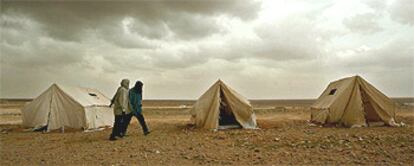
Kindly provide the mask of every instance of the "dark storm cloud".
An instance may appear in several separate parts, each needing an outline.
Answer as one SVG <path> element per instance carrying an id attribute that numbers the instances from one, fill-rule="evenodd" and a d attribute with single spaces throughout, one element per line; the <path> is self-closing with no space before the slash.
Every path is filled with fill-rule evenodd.
<path id="1" fill-rule="evenodd" d="M 232 1 L 160 1 L 118 2 L 84 2 L 80 1 L 72 2 L 2 2 L 2 13 L 8 15 L 21 15 L 29 17 L 35 20 L 43 25 L 49 35 L 61 40 L 74 41 L 80 41 L 85 30 L 90 29 L 98 29 L 102 26 L 113 25 L 120 25 L 122 20 L 126 17 L 130 17 L 146 24 L 146 26 L 153 27 L 165 32 L 165 24 L 173 32 L 177 34 L 177 38 L 198 38 L 206 36 L 215 31 L 215 24 L 211 22 L 206 22 L 200 21 L 205 17 L 209 17 L 221 15 L 226 15 L 232 17 L 237 17 L 243 19 L 253 19 L 260 8 L 260 3 L 257 1 Z M 145 32 L 140 35 L 150 38 L 163 37 L 155 32 L 149 32 Z"/>
<path id="2" fill-rule="evenodd" d="M 347 74 L 385 73 L 383 78 L 400 77 L 408 77 L 395 83 L 403 88 L 391 90 L 395 94 L 411 95 L 406 92 L 412 72 L 413 42 L 411 20 L 410 10 L 406 9 L 408 2 L 375 0 L 363 1 L 323 1 L 313 2 L 297 0 L 293 1 L 275 0 L 263 1 L 178 1 L 108 1 L 104 2 L 92 1 L 56 2 L 40 1 L 20 2 L 2 1 L 0 38 L 1 64 L 1 97 L 33 97 L 53 82 L 61 82 L 73 85 L 82 85 L 98 88 L 111 95 L 122 78 L 140 79 L 145 82 L 149 98 L 195 98 L 216 79 L 221 78 L 250 98 L 287 98 L 316 97 L 324 87 L 327 82 Z"/>
<path id="3" fill-rule="evenodd" d="M 172 30 L 176 37 L 185 40 L 191 39 L 196 38 L 194 39 L 205 37 L 210 35 L 216 33 L 220 32 L 220 27 L 219 27 L 213 17 L 208 17 L 201 15 L 192 15 L 185 13 L 181 14 L 177 14 L 175 18 L 175 19 L 170 20 L 166 21 L 166 23 L 171 30 Z M 202 21 L 199 20 L 204 20 Z"/>
<path id="4" fill-rule="evenodd" d="M 54 60 L 67 64 L 76 63 L 84 59 L 85 50 L 89 49 L 85 43 L 91 36 L 112 44 L 116 47 L 123 49 L 136 49 L 131 52 L 124 50 L 112 53 L 109 49 L 106 53 L 100 53 L 104 61 L 114 62 L 111 67 L 103 66 L 108 71 L 122 70 L 122 65 L 126 62 L 137 60 L 140 62 L 126 66 L 140 66 L 139 68 L 149 69 L 144 63 L 156 65 L 162 68 L 173 68 L 190 66 L 205 62 L 205 58 L 198 56 L 197 49 L 188 49 L 184 48 L 172 50 L 164 47 L 162 43 L 173 41 L 199 39 L 221 31 L 214 17 L 221 16 L 234 17 L 243 20 L 255 19 L 260 8 L 260 2 L 256 1 L 243 2 L 239 1 L 160 1 L 120 2 L 85 2 L 81 1 L 69 2 L 49 2 L 45 1 L 35 2 L 22 2 L 2 1 L 2 14 L 7 20 L 2 22 L 2 41 L 8 44 L 3 46 L 6 60 L 18 65 L 26 65 L 26 62 L 33 62 L 30 66 L 42 65 L 46 63 L 52 65 Z M 14 47 L 21 44 L 25 41 L 25 46 L 20 48 Z M 39 40 L 48 41 L 40 44 Z M 188 59 L 195 62 L 188 64 Z M 123 57 L 118 59 L 112 56 L 118 56 Z M 129 56 L 119 55 L 125 53 Z M 45 54 L 40 52 L 47 50 Z M 142 58 L 148 56 L 150 58 Z"/>
<path id="5" fill-rule="evenodd" d="M 54 66 L 62 64 L 67 65 L 78 63 L 85 65 L 85 67 L 92 66 L 90 62 L 84 61 L 86 52 L 92 48 L 86 43 L 89 38 L 94 37 L 114 45 L 115 47 L 108 45 L 100 50 L 109 50 L 100 52 L 96 50 L 95 55 L 89 55 L 89 60 L 98 58 L 105 62 L 113 62 L 108 65 L 101 66 L 106 71 L 123 71 L 125 66 L 139 69 L 156 70 L 147 64 L 155 65 L 165 69 L 190 66 L 204 62 L 204 58 L 197 55 L 197 48 L 193 49 L 184 48 L 171 50 L 161 46 L 161 42 L 179 40 L 188 40 L 202 38 L 220 32 L 219 28 L 214 17 L 222 15 L 247 20 L 254 19 L 260 7 L 260 2 L 254 1 L 245 2 L 237 1 L 171 1 L 109 2 L 85 2 L 81 1 L 69 2 L 54 2 L 42 1 L 38 2 L 8 1 L 2 1 L 2 43 L 1 47 L 4 61 L 19 66 L 41 67 Z M 121 47 L 121 51 L 112 51 L 116 49 Z M 124 32 L 126 27 L 129 33 Z M 131 51 L 123 49 L 136 49 Z"/>
<path id="6" fill-rule="evenodd" d="M 18 19 L 14 18 L 3 15 L 0 18 L 0 24 L 1 28 L 0 33 L 1 39 L 0 37 L 1 42 L 6 43 L 10 45 L 19 45 L 23 44 L 23 42 L 27 41 L 27 38 L 20 32 L 30 32 L 30 21 L 26 19 Z M 25 35 L 31 36 L 31 33 Z"/>
<path id="7" fill-rule="evenodd" d="M 143 36 L 146 34 L 134 33 L 125 33 L 121 24 L 116 24 L 114 25 L 104 25 L 100 28 L 96 30 L 97 33 L 97 37 L 106 41 L 113 44 L 118 47 L 128 49 L 152 49 L 157 47 L 156 40 Z"/>
<path id="8" fill-rule="evenodd" d="M 1 41 L 0 48 L 2 56 L 2 61 L 10 65 L 14 65 L 17 67 L 37 67 L 58 66 L 80 62 L 82 60 L 83 50 L 79 43 L 57 41 L 52 38 L 46 37 L 42 37 L 42 32 L 40 32 L 35 22 L 22 18 L 13 18 L 2 16 L 1 21 L 2 28 L 0 32 L 1 36 Z"/>
<path id="9" fill-rule="evenodd" d="M 131 21 L 129 25 L 126 26 L 131 30 L 132 33 L 139 34 L 150 39 L 163 39 L 168 37 L 170 32 L 170 28 L 169 27 L 165 22 L 159 21 L 154 21 L 150 23 L 141 21 L 142 20 L 132 18 L 130 17 L 131 18 L 126 19 Z"/>

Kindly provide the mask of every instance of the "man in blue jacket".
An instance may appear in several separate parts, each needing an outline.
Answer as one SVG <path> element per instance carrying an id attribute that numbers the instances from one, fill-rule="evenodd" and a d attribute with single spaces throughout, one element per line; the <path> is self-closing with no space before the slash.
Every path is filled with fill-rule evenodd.
<path id="1" fill-rule="evenodd" d="M 141 81 L 137 81 L 134 87 L 129 90 L 129 97 L 131 112 L 130 114 L 126 115 L 125 124 L 123 133 L 126 133 L 128 126 L 133 115 L 134 116 L 135 116 L 139 122 L 143 130 L 144 135 L 148 135 L 150 133 L 149 131 L 143 115 L 142 114 L 142 92 L 143 84 Z"/>

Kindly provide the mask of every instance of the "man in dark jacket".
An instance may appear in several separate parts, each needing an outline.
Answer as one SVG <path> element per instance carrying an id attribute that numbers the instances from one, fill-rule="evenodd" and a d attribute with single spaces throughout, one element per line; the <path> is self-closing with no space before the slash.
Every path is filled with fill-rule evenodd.
<path id="1" fill-rule="evenodd" d="M 132 117 L 133 116 L 135 116 L 139 122 L 143 130 L 144 135 L 148 135 L 150 133 L 149 131 L 143 115 L 142 114 L 142 92 L 143 84 L 141 81 L 137 81 L 134 87 L 129 90 L 129 99 L 131 110 L 131 114 L 126 115 L 125 124 L 123 131 L 125 133 Z"/>

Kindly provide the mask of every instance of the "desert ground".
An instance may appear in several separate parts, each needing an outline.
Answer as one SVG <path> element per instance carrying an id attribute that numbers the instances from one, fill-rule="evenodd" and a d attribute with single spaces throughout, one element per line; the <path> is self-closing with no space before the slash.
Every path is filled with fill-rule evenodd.
<path id="1" fill-rule="evenodd" d="M 67 130 L 63 133 L 56 131 L 49 133 L 32 132 L 21 127 L 20 109 L 24 106 L 25 100 L 18 100 L 14 101 L 2 101 L 0 107 L 0 165 L 133 165 L 278 165 L 339 165 L 414 165 L 414 110 L 412 106 L 398 106 L 397 121 L 406 123 L 405 127 L 336 128 L 332 127 L 326 128 L 311 126 L 306 122 L 310 119 L 309 107 L 313 100 L 253 100 L 252 102 L 260 129 L 254 130 L 235 129 L 215 131 L 196 129 L 189 126 L 189 111 L 193 101 L 144 101 L 144 115 L 152 133 L 145 137 L 135 119 L 129 127 L 128 137 L 114 141 L 107 141 L 111 129 L 94 132 L 84 132 L 80 130 Z"/>

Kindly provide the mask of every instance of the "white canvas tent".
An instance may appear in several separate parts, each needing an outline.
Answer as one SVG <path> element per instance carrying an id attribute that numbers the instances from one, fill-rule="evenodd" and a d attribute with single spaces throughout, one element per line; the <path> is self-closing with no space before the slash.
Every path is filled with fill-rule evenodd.
<path id="1" fill-rule="evenodd" d="M 354 76 L 352 77 L 344 78 L 330 83 L 323 93 L 311 107 L 311 122 L 318 124 L 337 124 L 349 127 L 357 127 L 366 126 L 370 124 L 376 124 L 380 123 L 391 126 L 399 126 L 395 121 L 395 103 L 369 83 L 359 76 Z"/>
<path id="2" fill-rule="evenodd" d="M 229 118 L 230 120 L 226 122 L 235 123 L 243 128 L 247 128 L 252 129 L 257 128 L 256 119 L 255 113 L 254 113 L 249 101 L 245 98 L 229 87 L 220 80 L 218 80 L 215 84 L 210 87 L 198 100 L 194 105 L 191 111 L 192 119 L 196 126 L 196 127 L 208 129 L 217 129 L 223 124 L 220 124 L 225 117 Z"/>
<path id="3" fill-rule="evenodd" d="M 112 109 L 107 105 L 111 102 L 109 99 L 96 89 L 76 87 L 65 86 L 54 84 L 53 85 L 27 105 L 22 110 L 23 126 L 38 128 L 46 126 L 48 130 L 61 129 L 59 128 L 66 127 L 80 129 L 94 129 L 106 126 L 112 126 L 114 118 Z"/>

